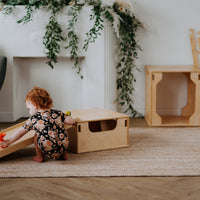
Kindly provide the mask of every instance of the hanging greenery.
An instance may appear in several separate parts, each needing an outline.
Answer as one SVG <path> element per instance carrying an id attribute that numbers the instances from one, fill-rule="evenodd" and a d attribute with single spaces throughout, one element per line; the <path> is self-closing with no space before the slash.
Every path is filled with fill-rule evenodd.
<path id="1" fill-rule="evenodd" d="M 94 24 L 90 30 L 85 34 L 86 38 L 84 41 L 83 50 L 87 51 L 90 43 L 94 43 L 100 34 L 104 27 L 104 19 L 107 19 L 111 24 L 114 30 L 116 38 L 116 55 L 117 83 L 118 95 L 116 101 L 121 107 L 125 108 L 125 112 L 128 112 L 132 117 L 137 116 L 141 117 L 142 115 L 135 110 L 133 105 L 134 103 L 133 98 L 134 86 L 134 82 L 136 82 L 136 78 L 134 74 L 135 70 L 139 70 L 135 64 L 135 60 L 138 56 L 138 51 L 141 49 L 136 40 L 136 33 L 138 29 L 142 24 L 136 19 L 132 6 L 124 0 L 117 0 L 109 5 L 100 0 L 7 0 L 9 1 L 4 0 L 4 4 L 9 5 L 4 7 L 4 14 L 11 14 L 16 5 L 25 5 L 26 12 L 25 16 L 17 21 L 19 23 L 27 23 L 32 20 L 34 12 L 45 6 L 50 13 L 49 23 L 46 26 L 46 31 L 43 37 L 43 42 L 48 60 L 47 64 L 53 69 L 56 62 L 57 64 L 57 56 L 61 50 L 61 42 L 66 44 L 65 48 L 69 50 L 71 59 L 74 60 L 74 65 L 81 78 L 83 78 L 79 64 L 78 54 L 79 44 L 79 37 L 75 30 L 76 23 L 83 6 L 91 6 L 91 10 L 90 21 L 94 22 Z M 70 6 L 68 10 L 68 25 L 67 30 L 63 30 L 57 19 L 57 15 L 62 12 L 65 6 Z"/>

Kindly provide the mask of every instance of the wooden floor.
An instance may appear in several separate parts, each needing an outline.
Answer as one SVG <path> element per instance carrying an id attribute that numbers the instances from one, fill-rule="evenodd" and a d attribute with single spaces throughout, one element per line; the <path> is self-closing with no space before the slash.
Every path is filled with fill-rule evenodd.
<path id="1" fill-rule="evenodd" d="M 127 200 L 171 200 L 169 199 L 178 200 L 200 200 L 200 177 L 95 177 L 91 178 L 87 177 L 81 178 L 74 178 L 68 177 L 70 178 L 0 178 L 0 200 L 62 200 L 66 199 L 79 200 L 120 200 L 118 199 Z M 130 125 L 132 127 L 148 127 L 144 119 L 132 119 Z M 0 128 L 2 129 L 12 125 L 7 123 L 0 123 Z"/>

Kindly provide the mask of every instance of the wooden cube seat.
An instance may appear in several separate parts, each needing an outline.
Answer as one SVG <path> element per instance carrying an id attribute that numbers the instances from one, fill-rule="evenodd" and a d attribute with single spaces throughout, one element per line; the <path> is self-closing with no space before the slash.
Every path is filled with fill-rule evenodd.
<path id="1" fill-rule="evenodd" d="M 153 66 L 148 65 L 146 68 L 146 81 L 145 112 L 145 118 L 149 126 L 200 126 L 200 70 L 192 65 L 190 66 Z M 158 93 L 157 87 L 162 79 L 164 73 L 184 73 L 187 78 L 187 103 L 182 110 L 181 115 L 177 116 L 162 116 L 157 113 L 157 97 Z M 177 99 L 179 94 L 177 90 Z"/>
<path id="2" fill-rule="evenodd" d="M 72 113 L 72 117 L 76 119 L 77 123 L 77 126 L 68 129 L 68 134 L 70 143 L 69 144 L 69 149 L 71 152 L 78 153 L 88 152 L 109 149 L 124 147 L 129 147 L 129 116 L 116 112 L 104 109 L 98 108 L 93 108 L 91 109 L 74 110 L 70 113 Z"/>

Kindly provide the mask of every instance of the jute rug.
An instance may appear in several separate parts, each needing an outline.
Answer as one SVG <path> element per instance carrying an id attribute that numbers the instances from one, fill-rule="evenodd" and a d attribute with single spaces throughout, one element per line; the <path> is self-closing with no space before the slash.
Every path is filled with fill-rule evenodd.
<path id="1" fill-rule="evenodd" d="M 0 159 L 0 177 L 51 177 L 96 176 L 189 176 L 200 175 L 200 128 L 196 127 L 192 128 L 148 128 L 130 128 L 130 147 L 89 153 L 77 154 L 69 153 L 69 159 L 66 161 L 61 161 L 47 160 L 42 164 L 32 161 L 32 157 L 34 156 L 34 148 L 31 146 Z"/>

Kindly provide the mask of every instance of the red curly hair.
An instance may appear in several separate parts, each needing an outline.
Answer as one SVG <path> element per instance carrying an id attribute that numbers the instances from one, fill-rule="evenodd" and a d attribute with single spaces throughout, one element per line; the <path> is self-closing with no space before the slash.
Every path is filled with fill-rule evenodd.
<path id="1" fill-rule="evenodd" d="M 49 94 L 45 89 L 37 87 L 34 87 L 27 95 L 25 99 L 25 103 L 26 101 L 30 101 L 35 107 L 36 105 L 36 108 L 41 109 L 48 109 L 52 107 L 53 106 L 53 102 Z"/>

